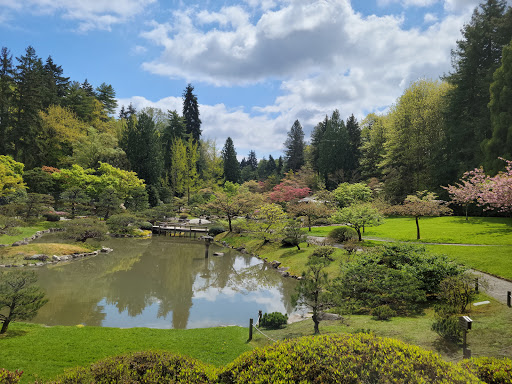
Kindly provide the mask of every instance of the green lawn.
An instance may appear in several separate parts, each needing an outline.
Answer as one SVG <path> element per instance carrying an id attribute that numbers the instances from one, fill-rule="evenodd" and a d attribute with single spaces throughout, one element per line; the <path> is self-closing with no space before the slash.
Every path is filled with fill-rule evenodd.
<path id="1" fill-rule="evenodd" d="M 24 371 L 22 383 L 33 382 L 36 378 L 49 379 L 63 373 L 65 369 L 89 364 L 105 357 L 136 351 L 153 349 L 164 350 L 194 357 L 204 362 L 220 366 L 226 364 L 242 353 L 253 348 L 247 343 L 248 329 L 237 327 L 231 327 L 181 330 L 171 329 L 167 330 L 142 328 L 123 329 L 100 327 L 66 327 L 62 326 L 48 327 L 41 325 L 21 323 L 13 323 L 6 334 L 0 336 L 0 367 L 10 370 L 20 369 Z"/>
<path id="2" fill-rule="evenodd" d="M 34 225 L 25 227 L 19 227 L 21 233 L 17 235 L 11 236 L 4 235 L 0 235 L 0 244 L 11 244 L 17 241 L 23 240 L 23 239 L 31 236 L 37 232 L 47 229 L 57 227 L 57 224 L 54 222 L 43 221 Z"/>

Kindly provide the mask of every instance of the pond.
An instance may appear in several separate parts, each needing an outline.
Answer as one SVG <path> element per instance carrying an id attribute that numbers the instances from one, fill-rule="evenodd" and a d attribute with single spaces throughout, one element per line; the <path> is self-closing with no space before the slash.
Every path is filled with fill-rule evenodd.
<path id="1" fill-rule="evenodd" d="M 210 257 L 205 260 L 205 246 L 203 241 L 161 236 L 145 239 L 110 239 L 101 244 L 114 249 L 111 253 L 38 268 L 39 284 L 45 291 L 49 301 L 32 321 L 49 325 L 83 325 L 127 328 L 132 327 L 169 328 L 181 329 L 233 325 L 248 326 L 249 318 L 257 319 L 258 311 L 292 313 L 291 297 L 297 283 L 295 279 L 284 278 L 275 270 L 256 258 L 231 249 L 222 248 L 214 244 L 210 246 Z M 55 235 L 49 235 L 41 241 L 55 241 Z M 224 256 L 211 256 L 215 252 L 223 252 Z"/>

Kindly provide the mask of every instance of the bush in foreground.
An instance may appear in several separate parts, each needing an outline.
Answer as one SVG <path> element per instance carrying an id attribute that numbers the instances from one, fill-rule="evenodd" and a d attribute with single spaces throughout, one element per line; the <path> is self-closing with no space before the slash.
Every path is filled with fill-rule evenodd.
<path id="1" fill-rule="evenodd" d="M 214 383 L 216 378 L 215 368 L 198 360 L 183 356 L 173 354 L 168 352 L 147 351 L 106 358 L 86 368 L 79 367 L 70 371 L 51 383 L 56 384 L 72 383 L 77 384 L 95 383 L 99 384 L 116 383 L 144 383 L 148 384 L 171 383 Z"/>
<path id="2" fill-rule="evenodd" d="M 285 313 L 284 315 L 279 312 L 274 312 L 270 313 L 265 313 L 262 317 L 260 323 L 261 326 L 267 328 L 272 329 L 276 329 L 281 328 L 281 327 L 286 325 L 288 320 L 288 317 Z"/>
<path id="3" fill-rule="evenodd" d="M 351 335 L 345 335 L 309 337 L 274 344 L 268 347 L 254 350 L 243 354 L 221 372 L 219 378 L 221 383 L 262 383 L 281 382 L 291 383 L 295 382 L 308 383 L 458 383 L 480 383 L 477 377 L 461 368 L 442 360 L 440 356 L 415 346 L 411 346 L 393 339 L 385 339 L 363 334 Z"/>
<path id="4" fill-rule="evenodd" d="M 18 383 L 23 373 L 23 371 L 18 371 L 12 372 L 2 368 L 0 368 L 0 384 L 14 384 Z"/>
<path id="5" fill-rule="evenodd" d="M 491 384 L 512 384 L 512 360 L 508 358 L 501 358 L 503 359 L 488 357 L 479 357 L 459 362 L 459 366 L 463 367 L 471 372 L 480 379 L 486 383 Z"/>

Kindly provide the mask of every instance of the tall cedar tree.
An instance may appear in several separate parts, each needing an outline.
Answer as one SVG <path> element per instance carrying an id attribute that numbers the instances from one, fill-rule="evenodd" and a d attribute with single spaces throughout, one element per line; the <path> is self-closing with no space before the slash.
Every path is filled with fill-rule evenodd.
<path id="1" fill-rule="evenodd" d="M 360 152 L 359 148 L 361 145 L 361 131 L 359 127 L 359 124 L 353 114 L 347 119 L 346 125 L 348 136 L 349 141 L 347 161 L 347 172 L 353 180 L 356 176 L 356 172 L 358 171 L 360 158 Z"/>
<path id="2" fill-rule="evenodd" d="M 183 94 L 183 116 L 185 120 L 186 126 L 186 133 L 192 137 L 194 141 L 199 142 L 201 134 L 201 121 L 199 117 L 199 111 L 197 99 L 196 95 L 193 94 L 194 87 L 190 84 L 188 84 Z"/>
<path id="3" fill-rule="evenodd" d="M 237 154 L 232 140 L 229 136 L 226 140 L 224 147 L 221 152 L 224 164 L 224 176 L 225 180 L 235 183 L 239 182 L 240 176 L 240 167 L 239 163 L 237 159 Z"/>
<path id="4" fill-rule="evenodd" d="M 12 128 L 12 118 L 9 111 L 13 101 L 14 77 L 14 70 L 12 60 L 12 56 L 6 47 L 2 47 L 0 55 L 0 155 L 7 155 L 8 145 L 7 146 L 9 130 Z"/>
<path id="5" fill-rule="evenodd" d="M 42 105 L 45 109 L 52 105 L 60 105 L 62 100 L 66 95 L 70 84 L 69 77 L 64 77 L 62 67 L 54 63 L 52 57 L 49 55 L 44 66 L 44 84 Z"/>
<path id="6" fill-rule="evenodd" d="M 455 181 L 463 172 L 476 167 L 483 161 L 483 154 L 480 146 L 484 140 L 491 137 L 490 113 L 488 106 L 490 99 L 489 87 L 493 79 L 493 74 L 500 64 L 503 47 L 511 41 L 512 35 L 512 11 L 508 8 L 505 0 L 487 0 L 474 11 L 470 22 L 463 27 L 462 32 L 463 38 L 457 42 L 457 47 L 452 53 L 452 60 L 454 67 L 454 72 L 447 76 L 446 80 L 455 86 L 448 95 L 447 116 L 447 141 L 445 145 L 446 155 L 442 177 L 441 184 Z"/>
<path id="7" fill-rule="evenodd" d="M 251 170 L 256 170 L 258 166 L 258 163 L 255 151 L 253 150 L 252 149 L 249 153 L 247 161 L 247 165 L 248 165 L 253 169 Z"/>
<path id="8" fill-rule="evenodd" d="M 304 138 L 304 133 L 300 122 L 296 120 L 288 133 L 288 137 L 284 144 L 285 146 L 285 151 L 287 168 L 294 171 L 298 171 L 304 164 L 304 149 L 305 145 Z"/>
<path id="9" fill-rule="evenodd" d="M 172 181 L 170 173 L 171 173 L 172 159 L 172 147 L 174 139 L 184 139 L 185 137 L 186 127 L 184 119 L 178 114 L 176 110 L 171 111 L 169 110 L 167 114 L 167 124 L 164 129 L 161 135 L 162 146 L 162 150 L 164 162 L 164 170 L 168 175 L 168 180 L 171 184 Z"/>

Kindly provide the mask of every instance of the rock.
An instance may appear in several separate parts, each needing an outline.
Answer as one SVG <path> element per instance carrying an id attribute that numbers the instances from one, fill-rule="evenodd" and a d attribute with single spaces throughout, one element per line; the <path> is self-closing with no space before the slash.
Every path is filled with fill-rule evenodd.
<path id="1" fill-rule="evenodd" d="M 319 318 L 320 316 L 320 320 L 343 320 L 344 318 L 340 315 L 332 313 L 327 313 L 321 312 Z"/>
<path id="2" fill-rule="evenodd" d="M 61 257 L 56 255 L 53 255 L 52 258 L 53 261 L 61 261 Z"/>
<path id="3" fill-rule="evenodd" d="M 99 251 L 102 253 L 109 253 L 113 251 L 113 249 L 106 247 L 101 247 L 103 248 Z"/>
<path id="4" fill-rule="evenodd" d="M 37 266 L 44 266 L 44 263 L 41 262 L 39 263 L 34 264 Z"/>
<path id="5" fill-rule="evenodd" d="M 23 258 L 26 260 L 36 260 L 45 261 L 49 259 L 49 256 L 48 256 L 44 254 L 35 254 L 37 255 L 27 256 Z"/>
<path id="6" fill-rule="evenodd" d="M 281 262 L 275 260 L 270 263 L 272 267 L 277 268 L 281 265 Z"/>

